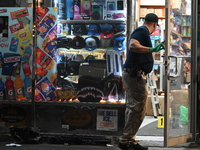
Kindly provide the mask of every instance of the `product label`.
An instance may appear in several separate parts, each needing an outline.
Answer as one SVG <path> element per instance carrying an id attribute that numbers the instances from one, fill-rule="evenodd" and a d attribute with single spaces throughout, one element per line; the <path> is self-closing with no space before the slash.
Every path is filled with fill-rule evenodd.
<path id="1" fill-rule="evenodd" d="M 31 99 L 32 97 L 32 87 L 30 85 L 28 88 L 27 86 L 26 93 L 26 97 L 27 99 Z"/>
<path id="2" fill-rule="evenodd" d="M 9 13 L 11 14 L 12 21 L 13 20 L 21 17 L 28 16 L 29 16 L 28 9 L 26 8 L 24 9 L 18 10 L 14 12 Z"/>
<path id="3" fill-rule="evenodd" d="M 8 89 L 7 94 L 7 98 L 8 100 L 12 100 L 15 99 L 14 93 L 14 89 Z"/>
<path id="4" fill-rule="evenodd" d="M 24 88 L 22 87 L 18 88 L 17 87 L 16 93 L 17 91 L 17 97 L 24 97 Z"/>
<path id="5" fill-rule="evenodd" d="M 19 31 L 19 30 L 24 28 L 23 23 L 20 21 L 19 23 L 9 26 L 11 33 L 13 33 L 17 31 Z"/>
<path id="6" fill-rule="evenodd" d="M 0 92 L 0 100 L 5 100 L 5 92 L 6 91 L 2 90 Z"/>

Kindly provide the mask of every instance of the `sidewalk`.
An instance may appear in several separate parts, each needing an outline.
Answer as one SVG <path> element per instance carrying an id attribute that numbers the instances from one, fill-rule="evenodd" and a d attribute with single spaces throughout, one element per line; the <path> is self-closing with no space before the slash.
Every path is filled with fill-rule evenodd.
<path id="1" fill-rule="evenodd" d="M 102 146 L 84 145 L 72 145 L 54 144 L 19 144 L 22 146 L 16 147 L 8 147 L 5 145 L 10 143 L 0 143 L 0 150 L 120 150 L 117 146 L 117 145 L 106 146 Z M 155 147 L 149 147 L 149 150 L 199 150 L 200 148 L 200 147 L 196 148 L 173 148 Z"/>

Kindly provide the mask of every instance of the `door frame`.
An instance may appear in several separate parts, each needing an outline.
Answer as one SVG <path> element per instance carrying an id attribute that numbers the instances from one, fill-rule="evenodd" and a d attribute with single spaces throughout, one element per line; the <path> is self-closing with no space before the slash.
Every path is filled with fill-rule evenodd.
<path id="1" fill-rule="evenodd" d="M 165 76 L 164 80 L 165 84 L 165 92 L 164 107 L 165 105 L 164 114 L 164 146 L 167 147 L 178 145 L 197 140 L 195 134 L 196 136 L 197 128 L 197 118 L 194 116 L 197 116 L 197 26 L 197 19 L 198 13 L 197 9 L 198 5 L 196 4 L 199 3 L 195 0 L 191 0 L 191 4 L 192 10 L 191 15 L 192 13 L 192 31 L 191 48 L 193 51 L 191 55 L 191 85 L 189 97 L 191 100 L 191 105 L 190 107 L 192 108 L 189 114 L 190 114 L 190 120 L 191 118 L 190 125 L 191 133 L 186 135 L 183 135 L 175 137 L 169 137 L 169 127 L 170 123 L 169 112 L 169 103 L 170 105 L 169 98 L 170 100 L 169 94 L 170 88 L 169 90 L 170 85 L 170 81 L 168 80 L 169 70 L 169 64 L 170 62 L 169 57 L 169 53 L 168 49 L 170 49 L 170 31 L 168 27 L 169 27 L 170 21 L 170 1 L 172 0 L 166 0 L 166 12 L 165 16 L 166 20 L 166 24 L 165 29 L 166 29 L 165 34 L 166 47 L 165 58 L 164 67 L 165 65 Z"/>

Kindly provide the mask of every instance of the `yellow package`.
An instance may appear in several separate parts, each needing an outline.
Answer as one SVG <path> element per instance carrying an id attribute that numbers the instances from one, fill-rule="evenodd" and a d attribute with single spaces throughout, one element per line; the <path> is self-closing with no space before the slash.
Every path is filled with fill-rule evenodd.
<path id="1" fill-rule="evenodd" d="M 14 37 L 18 38 L 19 40 L 18 47 L 19 45 L 20 50 L 20 54 L 23 55 L 24 55 L 24 54 L 26 47 L 27 47 L 31 44 L 33 44 L 33 39 L 32 34 L 30 29 L 30 25 L 28 24 L 24 26 L 24 28 L 17 31 L 13 33 Z"/>

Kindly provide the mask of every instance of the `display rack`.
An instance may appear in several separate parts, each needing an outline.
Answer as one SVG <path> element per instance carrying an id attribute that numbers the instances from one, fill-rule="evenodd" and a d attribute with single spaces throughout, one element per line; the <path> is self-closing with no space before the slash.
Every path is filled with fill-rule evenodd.
<path id="1" fill-rule="evenodd" d="M 139 10 L 138 19 L 139 20 L 143 19 L 147 13 L 154 13 L 158 15 L 159 19 L 164 19 L 165 17 L 165 0 L 158 0 L 160 1 L 156 0 L 152 1 L 153 0 L 149 1 L 151 0 L 139 0 L 138 5 Z"/>

